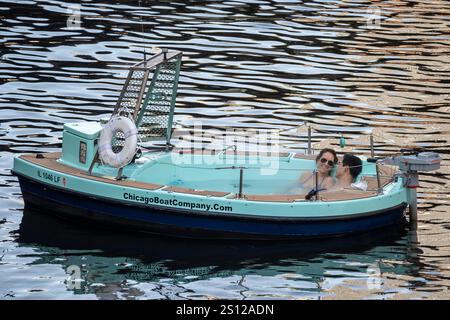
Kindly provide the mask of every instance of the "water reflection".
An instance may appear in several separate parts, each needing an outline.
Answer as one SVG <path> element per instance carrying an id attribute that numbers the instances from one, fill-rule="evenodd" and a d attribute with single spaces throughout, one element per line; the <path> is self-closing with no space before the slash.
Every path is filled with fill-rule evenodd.
<path id="1" fill-rule="evenodd" d="M 81 287 L 73 292 L 80 294 L 94 294 L 101 299 L 118 298 L 204 298 L 208 296 L 237 299 L 254 298 L 328 298 L 337 283 L 348 277 L 362 286 L 382 291 L 382 275 L 390 273 L 412 276 L 411 266 L 420 266 L 419 261 L 409 261 L 414 250 L 409 246 L 404 225 L 389 229 L 351 237 L 314 241 L 292 242 L 258 242 L 182 240 L 122 233 L 118 231 L 92 229 L 67 223 L 39 212 L 26 209 L 18 233 L 17 243 L 21 246 L 36 248 L 35 253 L 26 257 L 34 257 L 33 265 L 55 264 L 66 270 L 72 266 L 79 267 L 83 281 Z"/>
<path id="2" fill-rule="evenodd" d="M 101 0 L 85 1 L 0 1 L 0 220 L 0 257 L 0 298 L 118 298 L 122 297 L 175 298 L 221 297 L 241 299 L 245 297 L 330 298 L 334 296 L 355 298 L 450 298 L 449 176 L 450 96 L 449 82 L 450 32 L 450 2 L 442 0 L 418 1 L 270 1 L 139 1 L 105 2 Z M 357 139 L 362 132 L 375 128 L 376 155 L 391 154 L 406 146 L 423 147 L 440 153 L 444 160 L 439 172 L 420 175 L 419 202 L 419 227 L 415 239 L 406 234 L 387 241 L 359 239 L 347 245 L 336 243 L 336 247 L 318 248 L 314 245 L 253 245 L 215 244 L 181 243 L 170 240 L 137 238 L 130 242 L 127 236 L 106 232 L 73 230 L 56 222 L 51 229 L 39 221 L 28 223 L 30 214 L 26 211 L 21 225 L 23 203 L 17 181 L 10 173 L 13 153 L 56 151 L 60 148 L 63 124 L 72 121 L 97 120 L 111 113 L 126 75 L 125 67 L 141 59 L 144 46 L 149 54 L 162 46 L 185 52 L 175 120 L 191 130 L 195 121 L 202 120 L 204 129 L 222 132 L 227 128 L 290 129 L 281 133 L 280 145 L 289 150 L 303 149 L 307 144 L 306 132 L 299 132 L 298 126 L 307 120 L 315 129 L 314 143 L 324 142 L 338 149 L 340 133 L 346 137 L 348 150 L 360 154 L 369 154 L 368 142 Z M 64 284 L 70 264 L 85 266 L 83 294 L 74 295 Z M 70 28 L 66 22 L 79 5 L 80 28 Z"/>

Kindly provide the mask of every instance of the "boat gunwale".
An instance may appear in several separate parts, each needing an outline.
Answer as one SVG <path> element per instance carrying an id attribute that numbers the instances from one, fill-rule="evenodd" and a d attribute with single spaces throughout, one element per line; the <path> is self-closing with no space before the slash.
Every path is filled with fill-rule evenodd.
<path id="1" fill-rule="evenodd" d="M 90 175 L 85 171 L 58 162 L 57 160 L 61 154 L 60 152 L 49 153 L 24 154 L 19 156 L 19 158 L 34 165 L 41 166 L 47 169 L 85 179 L 91 179 L 97 181 L 121 186 L 154 191 L 163 191 L 169 193 L 188 194 L 209 197 L 214 197 L 221 198 L 225 200 L 238 200 L 273 203 L 287 203 L 309 202 L 305 198 L 306 194 L 288 195 L 279 194 L 275 195 L 245 194 L 243 198 L 238 198 L 238 194 L 231 192 L 221 191 L 201 190 L 174 186 L 127 180 L 117 180 L 110 178 L 94 175 Z M 345 189 L 342 191 L 326 191 L 319 193 L 319 199 L 327 203 L 343 201 L 350 201 L 369 198 L 380 195 L 372 189 L 365 191 L 354 189 Z M 42 160 L 53 161 L 55 165 L 46 165 Z M 392 182 L 391 179 L 384 182 L 382 186 L 383 187 Z M 43 155 L 43 158 L 37 158 L 38 154 Z M 350 195 L 350 198 L 344 198 L 345 194 Z M 363 178 L 367 177 L 374 178 L 373 176 L 363 176 Z"/>
<path id="2" fill-rule="evenodd" d="M 403 207 L 405 209 L 407 204 L 404 202 L 386 208 L 368 212 L 355 213 L 346 215 L 333 216 L 303 217 L 295 217 L 283 216 L 279 217 L 267 215 L 254 215 L 217 212 L 215 211 L 201 211 L 189 209 L 183 209 L 175 207 L 160 206 L 151 204 L 145 205 L 134 202 L 133 203 L 125 201 L 92 194 L 63 188 L 43 182 L 39 180 L 11 170 L 12 174 L 20 178 L 25 178 L 32 182 L 63 193 L 72 194 L 83 197 L 87 197 L 111 203 L 116 203 L 122 205 L 144 209 L 162 211 L 165 213 L 174 215 L 183 214 L 186 216 L 201 216 L 210 218 L 223 219 L 223 218 L 235 220 L 250 221 L 268 221 L 282 223 L 287 221 L 291 223 L 320 222 L 327 222 L 331 223 L 335 221 L 356 220 L 378 215 L 388 211 L 399 209 Z"/>

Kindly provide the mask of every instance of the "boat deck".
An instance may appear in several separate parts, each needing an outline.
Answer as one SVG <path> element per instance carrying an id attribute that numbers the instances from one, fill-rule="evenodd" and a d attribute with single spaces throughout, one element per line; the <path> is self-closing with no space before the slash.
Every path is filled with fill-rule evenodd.
<path id="1" fill-rule="evenodd" d="M 61 156 L 60 152 L 54 153 L 36 154 L 31 154 L 21 155 L 20 158 L 24 160 L 48 169 L 74 176 L 122 186 L 151 190 L 159 190 L 168 192 L 216 197 L 225 197 L 230 200 L 238 198 L 236 194 L 228 192 L 192 189 L 186 188 L 159 184 L 147 183 L 129 180 L 117 180 L 111 177 L 103 177 L 89 174 L 88 172 L 62 164 L 57 161 Z M 319 195 L 321 201 L 338 201 L 360 199 L 376 196 L 378 185 L 376 177 L 372 176 L 364 176 L 362 179 L 366 181 L 368 185 L 368 191 L 352 189 L 348 189 L 331 192 L 321 192 Z M 285 195 L 268 195 L 244 194 L 244 199 L 248 201 L 279 202 L 294 202 L 305 201 L 305 194 Z M 381 182 L 382 187 L 391 182 L 392 178 L 389 174 L 390 168 L 380 166 Z M 313 159 L 313 157 L 308 155 L 295 154 L 293 158 L 302 158 Z M 278 156 L 286 156 L 284 153 Z"/>

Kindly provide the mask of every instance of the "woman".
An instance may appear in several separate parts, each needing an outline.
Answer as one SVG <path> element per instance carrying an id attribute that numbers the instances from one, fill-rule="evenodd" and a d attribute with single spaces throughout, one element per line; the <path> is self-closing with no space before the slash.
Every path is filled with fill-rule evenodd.
<path id="1" fill-rule="evenodd" d="M 316 159 L 316 166 L 318 173 L 318 189 L 320 190 L 329 189 L 334 185 L 334 181 L 331 175 L 331 171 L 338 161 L 336 153 L 333 149 L 327 148 L 323 148 L 320 152 Z M 315 188 L 314 172 L 304 172 L 300 177 L 299 182 L 302 188 L 308 190 Z"/>

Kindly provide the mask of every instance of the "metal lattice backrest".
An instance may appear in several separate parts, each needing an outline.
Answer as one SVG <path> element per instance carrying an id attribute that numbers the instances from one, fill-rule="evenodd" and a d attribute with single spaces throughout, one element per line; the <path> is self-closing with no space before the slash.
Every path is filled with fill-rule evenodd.
<path id="1" fill-rule="evenodd" d="M 163 137 L 170 140 L 172 123 L 174 111 L 177 89 L 178 80 L 181 61 L 181 56 L 179 56 L 167 61 L 156 68 L 150 86 L 148 90 L 136 123 L 138 128 L 140 141 L 148 141 Z"/>
<path id="2" fill-rule="evenodd" d="M 135 121 L 139 136 L 139 140 L 143 142 L 154 140 L 166 140 L 166 144 L 169 144 L 172 132 L 172 126 L 181 62 L 182 53 L 178 51 L 167 51 L 156 55 L 145 61 L 140 62 L 131 68 L 113 113 L 114 116 L 118 114 L 131 117 Z M 118 133 L 113 142 L 114 148 L 120 149 L 123 144 L 123 138 Z"/>

